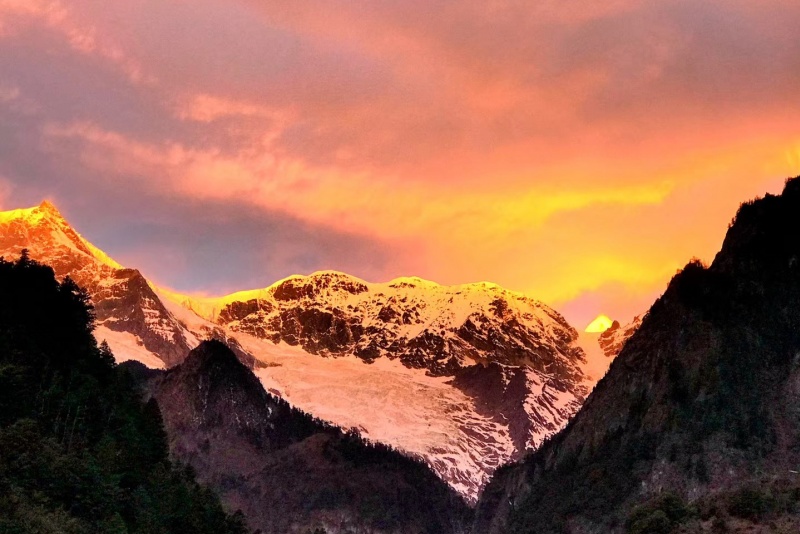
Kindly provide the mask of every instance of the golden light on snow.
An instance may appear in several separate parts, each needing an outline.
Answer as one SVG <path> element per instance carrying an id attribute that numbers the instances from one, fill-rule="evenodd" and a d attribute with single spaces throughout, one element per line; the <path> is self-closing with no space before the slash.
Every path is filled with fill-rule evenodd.
<path id="1" fill-rule="evenodd" d="M 586 327 L 585 332 L 590 333 L 600 333 L 604 332 L 612 326 L 613 322 L 610 318 L 605 315 L 601 314 Z"/>

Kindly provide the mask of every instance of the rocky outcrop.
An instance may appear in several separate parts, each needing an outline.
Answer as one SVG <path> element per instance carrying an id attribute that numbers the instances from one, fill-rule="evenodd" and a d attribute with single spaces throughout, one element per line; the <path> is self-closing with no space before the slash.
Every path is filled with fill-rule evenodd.
<path id="1" fill-rule="evenodd" d="M 636 316 L 631 322 L 622 327 L 619 322 L 614 320 L 611 326 L 604 332 L 599 335 L 598 342 L 604 354 L 607 358 L 615 358 L 621 351 L 627 341 L 638 329 L 641 325 L 642 320 L 640 316 Z"/>

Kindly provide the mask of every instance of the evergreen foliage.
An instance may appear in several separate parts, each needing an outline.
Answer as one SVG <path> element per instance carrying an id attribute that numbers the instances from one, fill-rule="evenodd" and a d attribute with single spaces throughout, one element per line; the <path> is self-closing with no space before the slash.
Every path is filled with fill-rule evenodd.
<path id="1" fill-rule="evenodd" d="M 215 495 L 197 484 L 189 471 L 171 463 L 167 455 L 167 443 L 158 406 L 153 402 L 143 404 L 133 378 L 114 364 L 113 356 L 105 343 L 98 347 L 92 335 L 94 317 L 87 293 L 68 278 L 59 284 L 51 268 L 34 262 L 25 251 L 15 263 L 0 258 L 0 532 L 17 534 L 62 533 L 164 534 L 177 532 L 237 534 L 246 532 L 241 516 L 226 516 Z"/>

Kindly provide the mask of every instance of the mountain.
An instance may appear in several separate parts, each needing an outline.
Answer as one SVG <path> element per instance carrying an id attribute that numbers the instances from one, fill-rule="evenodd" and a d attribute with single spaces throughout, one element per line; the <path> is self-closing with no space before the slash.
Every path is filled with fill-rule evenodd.
<path id="1" fill-rule="evenodd" d="M 621 326 L 619 322 L 615 320 L 610 327 L 598 336 L 598 343 L 605 356 L 612 359 L 616 357 L 621 351 L 624 345 L 633 335 L 641 325 L 641 316 L 636 316 L 632 321 L 624 326 Z"/>
<path id="2" fill-rule="evenodd" d="M 482 533 L 551 532 L 589 533 L 747 532 L 800 532 L 800 481 L 797 474 L 800 455 L 800 257 L 800 177 L 788 181 L 782 194 L 742 204 L 720 250 L 710 267 L 694 260 L 673 278 L 663 296 L 656 301 L 577 415 L 564 430 L 522 462 L 499 470 L 481 498 L 475 530 Z"/>
<path id="3" fill-rule="evenodd" d="M 310 532 L 320 527 L 330 534 L 347 532 L 415 534 L 420 533 L 442 534 L 463 532 L 468 525 L 470 511 L 463 500 L 421 462 L 410 459 L 382 445 L 372 444 L 292 408 L 288 403 L 267 393 L 251 370 L 244 366 L 228 348 L 220 342 L 210 341 L 193 350 L 183 363 L 150 379 L 149 388 L 161 409 L 173 456 L 192 466 L 200 481 L 216 489 L 230 510 L 243 510 L 251 528 L 265 533 Z"/>
<path id="4" fill-rule="evenodd" d="M 52 267 L 58 278 L 69 277 L 90 292 L 97 317 L 97 338 L 107 339 L 115 354 L 121 360 L 136 359 L 152 367 L 172 366 L 182 360 L 191 348 L 199 343 L 194 335 L 181 326 L 165 308 L 146 279 L 137 270 L 124 268 L 86 240 L 69 225 L 53 204 L 44 201 L 40 206 L 0 213 L 0 256 L 16 258 L 22 249 L 27 249 L 31 257 Z"/>
<path id="5" fill-rule="evenodd" d="M 369 283 L 343 273 L 325 272 L 290 277 L 262 290 L 243 292 L 216 299 L 199 299 L 169 292 L 150 283 L 139 271 L 121 266 L 77 233 L 50 202 L 37 207 L 0 213 L 0 255 L 15 258 L 24 247 L 34 259 L 52 265 L 59 277 L 69 276 L 89 291 L 97 313 L 96 339 L 107 341 L 118 361 L 137 360 L 152 368 L 172 368 L 205 338 L 224 340 L 257 375 L 268 390 L 310 414 L 426 461 L 437 474 L 473 503 L 494 469 L 534 448 L 563 427 L 580 406 L 593 382 L 585 375 L 586 357 L 577 342 L 577 332 L 556 312 L 540 302 L 487 283 L 447 287 L 416 278 L 403 278 L 382 284 Z"/>
<path id="6" fill-rule="evenodd" d="M 92 335 L 93 320 L 84 291 L 70 281 L 58 283 L 52 269 L 24 256 L 14 263 L 0 259 L 0 454 L 0 533 L 80 534 L 89 532 L 145 534 L 171 532 L 190 532 L 200 534 L 244 534 L 246 530 L 239 516 L 226 516 L 217 497 L 199 485 L 187 471 L 169 462 L 166 438 L 156 403 L 143 403 L 129 376 L 116 367 L 106 347 L 98 347 Z"/>
<path id="7" fill-rule="evenodd" d="M 347 372 L 349 377 L 366 368 L 381 374 L 358 381 L 367 386 L 370 396 L 385 397 L 390 390 L 400 400 L 398 417 L 407 426 L 415 417 L 405 414 L 405 406 L 423 403 L 422 429 L 398 435 L 397 429 L 387 426 L 386 411 L 375 412 L 374 405 L 354 406 L 350 399 L 365 397 L 364 393 L 353 392 L 350 377 L 342 381 L 344 406 L 333 410 L 297 393 L 297 384 L 307 384 L 307 373 L 277 387 L 273 378 L 281 371 L 265 370 L 265 382 L 302 409 L 346 427 L 348 422 L 360 428 L 366 437 L 423 454 L 435 470 L 472 499 L 496 466 L 536 446 L 563 426 L 581 403 L 588 390 L 582 368 L 586 358 L 576 343 L 578 333 L 556 312 L 540 302 L 487 283 L 447 287 L 417 278 L 403 278 L 376 285 L 342 273 L 328 271 L 284 279 L 265 289 L 238 293 L 217 299 L 168 298 L 200 316 L 231 331 L 261 339 L 268 345 L 299 349 L 328 361 L 342 358 L 361 369 Z M 433 407 L 428 393 L 418 397 L 385 385 L 399 382 L 403 385 L 411 375 L 415 391 L 433 391 Z M 321 379 L 330 386 L 337 364 L 331 362 L 331 372 Z M 414 443 L 418 431 L 429 435 L 425 442 Z M 258 357 L 259 349 L 251 344 L 246 348 Z M 450 421 L 434 413 L 443 410 L 450 415 Z M 352 419 L 353 411 L 361 414 L 358 423 Z"/>
<path id="8" fill-rule="evenodd" d="M 487 283 L 447 287 L 417 278 L 400 278 L 384 284 L 371 284 L 343 273 L 328 271 L 306 276 L 293 276 L 262 290 L 236 294 L 218 299 L 185 299 L 183 304 L 208 320 L 271 342 L 300 346 L 309 353 L 330 356 L 351 354 L 369 363 L 381 357 L 398 358 L 406 367 L 426 369 L 433 376 L 450 376 L 470 365 L 493 362 L 514 366 L 522 365 L 575 382 L 583 379 L 579 366 L 583 358 L 581 350 L 573 344 L 577 334 L 559 314 L 540 302 Z"/>

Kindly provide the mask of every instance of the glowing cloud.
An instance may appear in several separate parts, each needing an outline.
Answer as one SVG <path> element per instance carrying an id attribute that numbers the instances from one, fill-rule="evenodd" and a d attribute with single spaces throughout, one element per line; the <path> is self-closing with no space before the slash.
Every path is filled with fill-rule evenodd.
<path id="1" fill-rule="evenodd" d="M 585 332 L 590 333 L 601 333 L 606 331 L 613 325 L 613 321 L 605 315 L 600 315 L 595 319 L 586 327 Z"/>
<path id="2" fill-rule="evenodd" d="M 365 3 L 252 0 L 198 0 L 194 2 L 72 0 L 0 0 L 0 172 L 10 185 L 6 205 L 28 205 L 54 195 L 69 215 L 87 213 L 80 230 L 127 263 L 146 266 L 154 279 L 183 291 L 218 292 L 256 283 L 266 285 L 291 273 L 334 268 L 376 281 L 414 274 L 449 285 L 487 279 L 564 309 L 573 324 L 587 324 L 601 310 L 623 321 L 644 311 L 672 274 L 693 256 L 711 260 L 740 201 L 780 189 L 784 177 L 799 174 L 800 70 L 786 67 L 800 58 L 800 4 L 786 0 L 697 2 L 622 0 L 602 3 L 516 2 L 460 3 L 410 1 Z M 181 244 L 170 237 L 187 229 L 209 246 L 225 250 L 236 270 L 224 287 L 213 287 L 210 262 L 189 262 L 199 243 Z M 126 248 L 133 232 L 145 223 L 164 231 Z"/>

